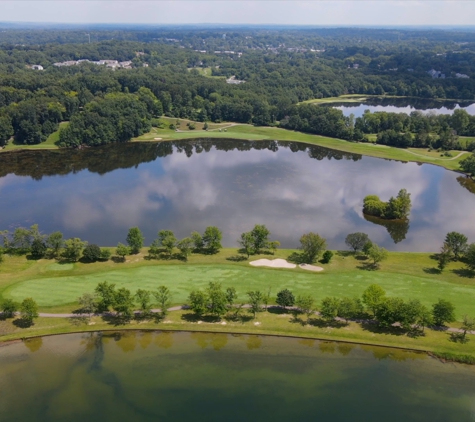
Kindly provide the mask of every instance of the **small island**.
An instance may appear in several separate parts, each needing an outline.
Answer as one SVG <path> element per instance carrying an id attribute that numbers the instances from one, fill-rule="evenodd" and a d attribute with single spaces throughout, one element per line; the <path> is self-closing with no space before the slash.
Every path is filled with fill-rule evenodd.
<path id="1" fill-rule="evenodd" d="M 376 195 L 369 195 L 364 198 L 363 205 L 363 214 L 372 216 L 387 220 L 407 220 L 411 209 L 411 204 L 410 193 L 408 193 L 406 189 L 401 189 L 396 197 L 397 198 L 391 197 L 388 202 L 384 202 Z"/>

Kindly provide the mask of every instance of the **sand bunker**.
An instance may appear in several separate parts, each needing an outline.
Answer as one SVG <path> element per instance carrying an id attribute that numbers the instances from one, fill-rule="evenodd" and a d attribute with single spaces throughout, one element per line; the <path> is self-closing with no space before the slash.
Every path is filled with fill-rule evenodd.
<path id="1" fill-rule="evenodd" d="M 154 140 L 161 140 L 163 139 L 159 137 L 155 137 L 157 138 L 154 138 Z"/>
<path id="2" fill-rule="evenodd" d="M 298 266 L 302 269 L 310 271 L 319 272 L 324 270 L 324 268 L 317 266 L 306 264 L 301 264 Z"/>
<path id="3" fill-rule="evenodd" d="M 255 266 L 261 266 L 277 268 L 296 268 L 296 265 L 289 262 L 283 259 L 276 259 L 272 260 L 266 259 L 258 259 L 260 260 L 252 261 L 251 260 L 250 265 Z"/>

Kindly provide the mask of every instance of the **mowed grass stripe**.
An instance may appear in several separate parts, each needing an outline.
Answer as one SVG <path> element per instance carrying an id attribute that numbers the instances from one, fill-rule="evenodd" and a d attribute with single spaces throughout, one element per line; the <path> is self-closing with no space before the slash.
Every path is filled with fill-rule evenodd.
<path id="1" fill-rule="evenodd" d="M 57 306 L 74 303 L 80 295 L 86 292 L 93 292 L 98 283 L 104 281 L 115 283 L 118 288 L 125 287 L 131 290 L 144 289 L 153 290 L 162 285 L 169 287 L 173 294 L 173 301 L 176 305 L 185 303 L 190 291 L 194 289 L 204 289 L 210 281 L 219 281 L 226 287 L 235 286 L 240 296 L 240 300 L 245 301 L 247 290 L 258 290 L 267 291 L 270 287 L 273 298 L 282 288 L 289 288 L 296 294 L 312 294 L 318 301 L 327 296 L 360 296 L 365 288 L 374 283 L 381 285 L 390 296 L 399 296 L 405 299 L 419 299 L 425 304 L 429 306 L 440 298 L 451 300 L 456 306 L 458 320 L 466 314 L 475 316 L 475 286 L 462 286 L 440 280 L 402 274 L 379 271 L 344 272 L 315 274 L 294 270 L 279 270 L 260 268 L 251 268 L 221 264 L 219 265 L 162 265 L 123 269 L 86 275 L 38 278 L 25 281 L 11 285 L 3 293 L 3 297 L 10 298 L 19 301 L 27 297 L 33 297 L 41 307 Z"/>

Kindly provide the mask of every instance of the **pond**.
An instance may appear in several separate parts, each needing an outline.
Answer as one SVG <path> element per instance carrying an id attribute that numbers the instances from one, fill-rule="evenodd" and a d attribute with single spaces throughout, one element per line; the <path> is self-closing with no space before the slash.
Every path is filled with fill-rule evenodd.
<path id="1" fill-rule="evenodd" d="M 330 421 L 475 421 L 475 367 L 456 364 L 444 364 L 424 354 L 393 349 L 311 340 L 228 334 L 152 332 L 105 332 L 64 335 L 30 340 L 0 347 L 0 421 L 155 421 L 159 420 L 228 421 L 300 421 L 307 420 Z"/>
<path id="2" fill-rule="evenodd" d="M 386 160 L 345 153 L 294 142 L 213 140 L 196 140 L 160 143 L 132 143 L 75 151 L 25 151 L 0 155 L 0 230 L 38 223 L 44 233 L 61 230 L 67 237 L 77 237 L 104 246 L 114 246 L 124 241 L 129 227 L 140 226 L 149 245 L 161 229 L 172 229 L 179 239 L 196 230 L 202 232 L 211 224 L 223 229 L 223 246 L 237 247 L 237 239 L 256 224 L 265 224 L 271 231 L 273 240 L 279 240 L 284 248 L 298 247 L 300 235 L 313 231 L 325 236 L 331 249 L 345 249 L 344 239 L 348 233 L 360 231 L 368 234 L 372 240 L 391 250 L 420 251 L 438 251 L 447 232 L 454 231 L 465 233 L 471 242 L 475 241 L 475 226 L 473 222 L 475 195 L 459 183 L 464 177 L 436 166 Z M 376 194 L 386 201 L 402 188 L 410 192 L 413 204 L 409 222 L 405 224 L 390 224 L 383 221 L 363 218 L 362 202 L 365 195 Z"/>
<path id="3" fill-rule="evenodd" d="M 368 99 L 363 102 L 339 103 L 330 103 L 326 105 L 336 108 L 342 111 L 345 116 L 352 114 L 356 117 L 361 117 L 366 109 L 372 112 L 382 111 L 409 114 L 414 111 L 420 111 L 424 113 L 441 114 L 451 115 L 457 109 L 462 109 L 467 111 L 471 115 L 475 115 L 475 103 L 470 102 L 441 101 L 416 99 L 410 98 L 375 98 Z"/>

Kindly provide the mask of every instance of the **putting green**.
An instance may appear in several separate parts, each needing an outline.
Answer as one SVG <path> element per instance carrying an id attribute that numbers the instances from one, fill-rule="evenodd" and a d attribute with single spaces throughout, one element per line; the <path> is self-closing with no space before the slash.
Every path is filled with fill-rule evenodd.
<path id="1" fill-rule="evenodd" d="M 457 316 L 460 320 L 464 314 L 474 315 L 475 286 L 464 286 L 428 278 L 378 271 L 352 271 L 336 273 L 309 273 L 297 270 L 280 270 L 229 265 L 158 265 L 103 272 L 86 275 L 37 278 L 13 284 L 3 292 L 3 297 L 20 301 L 27 297 L 33 297 L 40 306 L 48 307 L 74 303 L 80 295 L 86 292 L 92 293 L 99 282 L 107 281 L 134 291 L 139 288 L 153 290 L 162 285 L 169 287 L 173 294 L 173 302 L 177 304 L 185 303 L 191 289 L 204 289 L 210 281 L 221 281 L 224 287 L 235 286 L 239 294 L 239 300 L 245 301 L 246 297 L 245 293 L 250 290 L 258 290 L 267 291 L 270 287 L 273 298 L 280 289 L 289 288 L 296 294 L 311 294 L 318 301 L 327 296 L 360 296 L 365 288 L 374 283 L 381 285 L 390 296 L 398 296 L 408 299 L 419 299 L 425 304 L 429 306 L 440 298 L 448 299 L 455 304 Z"/>

